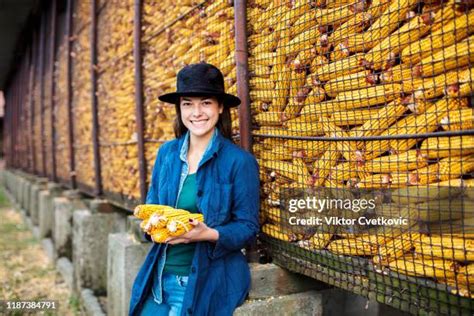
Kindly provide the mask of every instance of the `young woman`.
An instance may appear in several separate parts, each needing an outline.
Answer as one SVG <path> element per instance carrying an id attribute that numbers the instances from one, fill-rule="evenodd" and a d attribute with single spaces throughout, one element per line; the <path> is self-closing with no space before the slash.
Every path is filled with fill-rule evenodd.
<path id="1" fill-rule="evenodd" d="M 246 299 L 250 286 L 250 274 L 248 265 L 241 249 L 254 239 L 258 230 L 259 188 L 258 166 L 254 157 L 230 141 L 231 132 L 230 107 L 240 105 L 240 99 L 224 92 L 224 81 L 221 71 L 211 64 L 202 63 L 185 66 L 177 75 L 177 92 L 161 95 L 159 99 L 176 105 L 175 139 L 165 143 L 159 148 L 152 174 L 151 185 L 145 203 L 167 205 L 204 214 L 204 222 L 191 222 L 193 229 L 181 236 L 169 238 L 165 244 L 154 243 L 138 273 L 132 288 L 129 315 L 230 315 Z"/>

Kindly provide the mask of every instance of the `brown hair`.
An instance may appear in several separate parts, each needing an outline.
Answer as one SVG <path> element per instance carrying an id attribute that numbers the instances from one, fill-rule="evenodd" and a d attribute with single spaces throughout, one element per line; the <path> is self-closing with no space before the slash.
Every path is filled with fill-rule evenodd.
<path id="1" fill-rule="evenodd" d="M 223 106 L 223 112 L 219 116 L 218 122 L 217 122 L 216 126 L 219 130 L 219 131 L 225 138 L 232 139 L 232 130 L 231 119 L 230 108 L 224 105 Z M 182 121 L 181 116 L 180 106 L 179 102 L 175 104 L 176 115 L 173 126 L 176 139 L 186 134 L 188 130 Z M 217 97 L 218 104 L 223 104 L 223 98 Z"/>

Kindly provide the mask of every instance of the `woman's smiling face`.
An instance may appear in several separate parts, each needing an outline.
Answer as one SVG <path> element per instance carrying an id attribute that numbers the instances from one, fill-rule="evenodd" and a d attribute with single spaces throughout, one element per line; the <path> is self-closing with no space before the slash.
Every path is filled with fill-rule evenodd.
<path id="1" fill-rule="evenodd" d="M 193 136 L 202 137 L 212 133 L 218 121 L 219 117 L 223 110 L 223 106 L 219 104 L 216 97 L 180 97 L 180 105 L 181 119 L 183 123 Z"/>

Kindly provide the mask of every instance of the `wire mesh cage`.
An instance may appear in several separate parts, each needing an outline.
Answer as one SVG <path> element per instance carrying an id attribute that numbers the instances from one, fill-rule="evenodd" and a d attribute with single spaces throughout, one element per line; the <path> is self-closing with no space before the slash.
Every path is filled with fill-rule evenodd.
<path id="1" fill-rule="evenodd" d="M 73 36 L 71 57 L 72 69 L 72 92 L 73 132 L 74 138 L 73 148 L 75 164 L 75 173 L 78 183 L 85 187 L 94 188 L 95 184 L 93 143 L 92 138 L 92 129 L 93 115 L 91 107 L 91 74 L 90 70 L 91 64 L 91 37 L 90 26 L 91 6 L 90 1 L 75 1 L 75 8 L 73 16 Z"/>
<path id="2" fill-rule="evenodd" d="M 385 1 L 253 1 L 248 8 L 250 91 L 255 142 L 253 148 L 261 167 L 262 195 L 262 244 L 277 263 L 299 272 L 376 299 L 413 313 L 470 314 L 474 308 L 472 297 L 472 272 L 474 257 L 472 188 L 474 165 L 474 140 L 471 73 L 473 12 L 470 6 L 453 2 L 399 0 Z"/>
<path id="3" fill-rule="evenodd" d="M 137 141 L 135 109 L 135 80 L 133 54 L 133 1 L 108 1 L 99 7 L 97 49 L 98 65 L 97 69 L 98 73 L 97 91 L 98 95 L 98 120 L 100 124 L 99 142 L 101 162 L 108 162 L 102 165 L 101 171 L 103 190 L 108 197 L 121 203 L 123 199 L 130 200 L 139 200 L 140 194 L 138 165 L 139 161 Z"/>
<path id="4" fill-rule="evenodd" d="M 67 98 L 67 46 L 68 40 L 67 35 L 63 32 L 59 37 L 58 47 L 56 57 L 54 72 L 54 82 L 55 86 L 54 101 L 55 106 L 54 113 L 55 141 L 56 170 L 58 179 L 63 184 L 68 183 L 71 176 L 70 173 L 70 167 L 69 134 L 68 101 Z"/>

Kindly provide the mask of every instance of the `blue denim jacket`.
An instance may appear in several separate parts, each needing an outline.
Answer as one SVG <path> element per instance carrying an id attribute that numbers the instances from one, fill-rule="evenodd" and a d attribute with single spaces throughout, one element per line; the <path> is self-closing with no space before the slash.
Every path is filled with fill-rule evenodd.
<path id="1" fill-rule="evenodd" d="M 159 304 L 161 304 L 163 300 L 162 277 L 164 267 L 166 260 L 166 256 L 168 245 L 169 244 L 165 244 L 163 249 L 162 260 L 159 261 L 157 266 L 158 272 L 153 274 L 153 285 L 151 289 L 153 295 L 155 300 Z M 179 183 L 179 187 L 176 202 L 174 207 L 177 207 L 178 202 L 184 182 L 189 172 L 189 166 L 187 157 L 189 146 L 189 130 L 185 135 L 183 143 L 180 150 L 180 160 L 183 162 L 181 170 L 181 174 Z M 202 157 L 204 157 L 211 147 L 214 142 L 218 132 L 218 128 L 215 128 L 213 135 Z M 152 204 L 148 202 L 148 198 L 152 199 L 153 197 L 149 194 L 147 197 L 147 204 Z M 145 236 L 150 242 L 151 240 L 148 234 L 145 234 Z"/>
<path id="2" fill-rule="evenodd" d="M 219 239 L 216 243 L 208 242 L 197 242 L 183 304 L 182 315 L 231 315 L 237 306 L 243 303 L 250 288 L 250 271 L 245 258 L 240 250 L 254 239 L 258 230 L 259 184 L 258 166 L 254 157 L 231 142 L 216 131 L 214 137 L 199 164 L 196 176 L 198 210 L 203 213 L 205 223 L 219 232 Z M 155 204 L 176 205 L 182 177 L 185 163 L 180 157 L 186 136 L 162 144 L 158 152 L 152 175 L 152 179 L 146 202 Z M 132 289 L 129 315 L 139 315 L 140 309 L 151 289 L 153 276 L 159 275 L 157 269 L 163 269 L 167 245 L 154 243 L 137 275 Z"/>

